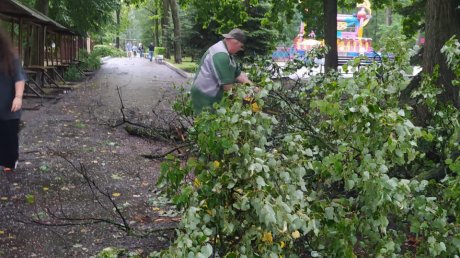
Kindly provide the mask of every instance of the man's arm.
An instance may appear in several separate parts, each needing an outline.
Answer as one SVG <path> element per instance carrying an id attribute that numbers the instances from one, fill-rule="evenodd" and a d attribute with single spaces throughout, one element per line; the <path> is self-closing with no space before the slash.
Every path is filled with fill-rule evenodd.
<path id="1" fill-rule="evenodd" d="M 241 72 L 239 76 L 236 78 L 236 82 L 241 83 L 247 83 L 252 84 L 252 81 L 249 80 L 246 73 L 242 72 Z M 234 86 L 233 82 L 232 84 L 228 84 L 224 85 L 223 86 L 224 91 L 229 91 Z"/>

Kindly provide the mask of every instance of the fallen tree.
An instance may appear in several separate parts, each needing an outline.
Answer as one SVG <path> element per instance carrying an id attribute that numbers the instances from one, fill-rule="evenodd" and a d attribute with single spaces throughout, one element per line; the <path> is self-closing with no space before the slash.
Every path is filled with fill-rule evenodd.
<path id="1" fill-rule="evenodd" d="M 199 114 L 187 136 L 192 145 L 190 156 L 185 163 L 170 154 L 163 164 L 160 185 L 183 212 L 178 238 L 169 249 L 153 255 L 168 257 L 172 256 L 281 257 L 334 257 L 410 255 L 433 256 L 451 256 L 460 251 L 459 203 L 460 161 L 457 155 L 460 129 L 458 109 L 450 103 L 439 105 L 437 96 L 443 93 L 436 79 L 438 74 L 425 74 L 416 93 L 419 103 L 427 107 L 432 115 L 423 126 L 413 124 L 412 106 L 400 104 L 400 94 L 408 84 L 403 72 L 407 68 L 409 57 L 406 50 L 394 41 L 395 60 L 384 60 L 381 65 L 374 64 L 364 69 L 355 69 L 353 79 L 342 79 L 335 73 L 311 77 L 308 81 L 300 81 L 289 88 L 282 87 L 280 80 L 273 80 L 272 65 L 263 60 L 250 68 L 251 78 L 263 89 L 253 97 L 261 111 L 241 102 L 251 91 L 246 87 L 238 87 L 231 97 L 214 107 L 216 111 Z M 450 40 L 444 49 L 451 68 L 459 79 L 460 61 L 457 54 L 460 49 L 458 41 Z M 424 177 L 426 173 L 432 175 L 433 171 L 442 171 L 437 177 Z M 267 113 L 263 110 L 277 111 Z"/>

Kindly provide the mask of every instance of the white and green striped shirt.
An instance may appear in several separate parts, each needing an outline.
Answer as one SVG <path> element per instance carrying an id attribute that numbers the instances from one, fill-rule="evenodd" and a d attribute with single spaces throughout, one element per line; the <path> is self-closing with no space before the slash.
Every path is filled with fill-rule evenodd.
<path id="1" fill-rule="evenodd" d="M 229 53 L 223 41 L 219 41 L 208 49 L 202 58 L 192 86 L 191 93 L 193 108 L 196 113 L 200 113 L 204 107 L 212 106 L 213 103 L 220 101 L 223 95 L 223 85 L 234 83 L 236 79 L 240 74 L 241 72 L 233 57 Z"/>

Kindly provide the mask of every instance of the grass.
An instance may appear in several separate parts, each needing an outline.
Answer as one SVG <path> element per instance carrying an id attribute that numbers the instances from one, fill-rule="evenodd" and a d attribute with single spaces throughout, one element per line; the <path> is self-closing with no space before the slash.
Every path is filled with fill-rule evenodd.
<path id="1" fill-rule="evenodd" d="M 183 70 L 190 73 L 195 73 L 196 70 L 198 65 L 190 59 L 192 58 L 190 57 L 183 57 L 182 59 L 182 63 L 180 64 L 176 64 L 173 59 L 166 59 L 166 61 Z"/>

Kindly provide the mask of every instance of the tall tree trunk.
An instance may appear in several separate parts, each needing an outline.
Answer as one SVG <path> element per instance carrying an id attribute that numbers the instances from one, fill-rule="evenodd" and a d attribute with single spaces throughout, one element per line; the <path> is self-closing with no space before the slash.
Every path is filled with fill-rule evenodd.
<path id="1" fill-rule="evenodd" d="M 325 17 L 325 23 L 324 27 L 325 35 L 325 44 L 330 48 L 328 52 L 325 57 L 325 71 L 326 73 L 333 70 L 336 70 L 338 65 L 337 37 L 337 0 L 323 0 L 323 4 Z"/>
<path id="2" fill-rule="evenodd" d="M 451 84 L 455 74 L 448 68 L 445 57 L 440 51 L 445 42 L 455 34 L 459 39 L 460 35 L 460 11 L 458 7 L 460 6 L 460 0 L 427 0 L 426 7 L 426 20 L 425 35 L 426 39 L 424 48 L 423 59 L 423 71 L 429 73 L 433 72 L 435 66 L 439 64 L 439 71 L 440 75 L 438 83 L 443 87 L 445 91 L 440 97 L 440 102 L 449 102 L 454 103 L 455 107 L 460 108 L 459 93 L 459 87 L 455 87 Z"/>
<path id="3" fill-rule="evenodd" d="M 154 36 L 154 41 L 156 46 L 159 46 L 160 42 L 160 35 L 159 20 L 160 19 L 156 18 L 154 20 L 154 31 L 155 29 Z M 155 11 L 155 16 L 158 16 L 158 8 L 156 8 Z"/>
<path id="4" fill-rule="evenodd" d="M 390 26 L 392 25 L 392 8 L 390 7 L 389 6 L 386 10 L 386 14 L 385 25 Z"/>
<path id="5" fill-rule="evenodd" d="M 117 32 L 116 37 L 116 48 L 120 48 L 120 29 L 121 23 L 120 19 L 121 7 L 121 3 L 118 8 L 116 10 L 116 23 L 117 29 L 116 27 Z"/>
<path id="6" fill-rule="evenodd" d="M 178 8 L 179 10 L 178 5 L 176 0 L 170 0 L 170 4 L 172 17 L 174 28 L 174 57 L 175 63 L 181 63 L 182 61 L 181 37 L 181 30 L 179 17 Z"/>
<path id="7" fill-rule="evenodd" d="M 159 0 L 155 0 L 152 8 L 146 9 L 150 12 L 154 18 L 153 19 L 153 28 L 152 39 L 150 42 L 154 43 L 155 46 L 160 46 L 160 31 L 161 31 L 159 26 L 160 24 L 158 16 L 159 14 L 159 8 L 161 8 L 162 2 L 163 1 L 160 2 Z"/>
<path id="8" fill-rule="evenodd" d="M 162 21 L 162 36 L 163 34 L 162 40 L 162 44 L 164 48 L 165 46 L 165 57 L 169 59 L 171 55 L 170 53 L 170 49 L 169 44 L 170 46 L 169 33 L 169 14 L 170 4 L 170 0 L 163 0 L 163 4 Z"/>

